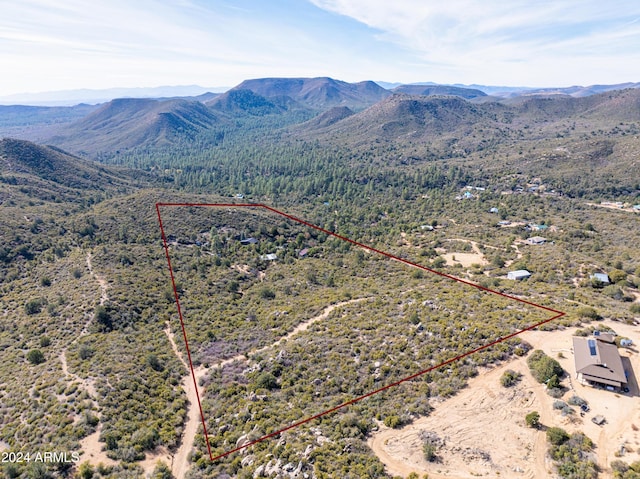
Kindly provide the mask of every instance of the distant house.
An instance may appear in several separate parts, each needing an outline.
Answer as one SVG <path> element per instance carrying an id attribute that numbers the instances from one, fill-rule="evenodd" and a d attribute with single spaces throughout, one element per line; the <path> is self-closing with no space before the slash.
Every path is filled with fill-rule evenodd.
<path id="1" fill-rule="evenodd" d="M 599 338 L 595 338 L 573 337 L 573 348 L 577 379 L 583 384 L 597 385 L 621 389 L 627 383 L 627 379 L 620 355 L 615 344 L 604 341 Z"/>
<path id="2" fill-rule="evenodd" d="M 299 257 L 304 257 L 308 254 L 309 250 L 308 248 L 305 248 L 298 252 Z"/>
<path id="3" fill-rule="evenodd" d="M 548 229 L 548 225 L 542 224 L 529 224 L 528 227 L 531 231 L 543 231 L 547 229 Z"/>
<path id="4" fill-rule="evenodd" d="M 525 270 L 518 270 L 514 271 L 508 272 L 507 278 L 511 280 L 523 280 L 528 278 L 532 275 L 529 271 Z"/>
<path id="5" fill-rule="evenodd" d="M 541 245 L 546 243 L 547 239 L 543 237 L 538 236 L 534 236 L 526 240 L 526 243 L 530 245 Z"/>
<path id="6" fill-rule="evenodd" d="M 423 230 L 432 231 L 434 230 L 434 227 L 430 225 L 421 225 L 421 227 L 419 227 Z"/>
<path id="7" fill-rule="evenodd" d="M 632 207 L 634 211 L 636 211 L 640 212 L 640 204 L 636 204 L 638 205 L 635 205 Z"/>
<path id="8" fill-rule="evenodd" d="M 499 213 L 499 209 L 495 207 L 491 207 L 493 208 L 490 208 L 489 212 L 492 213 L 496 214 Z"/>
<path id="9" fill-rule="evenodd" d="M 275 253 L 271 253 L 271 254 L 262 255 L 260 256 L 260 260 L 265 261 L 273 261 L 277 260 L 277 256 Z"/>
<path id="10" fill-rule="evenodd" d="M 605 273 L 595 273 L 589 277 L 593 281 L 594 281 L 598 282 L 602 284 L 610 284 L 610 280 L 609 276 Z"/>
<path id="11" fill-rule="evenodd" d="M 250 245 L 258 243 L 258 240 L 252 237 L 248 238 L 239 240 L 241 244 L 247 246 L 245 245 Z"/>

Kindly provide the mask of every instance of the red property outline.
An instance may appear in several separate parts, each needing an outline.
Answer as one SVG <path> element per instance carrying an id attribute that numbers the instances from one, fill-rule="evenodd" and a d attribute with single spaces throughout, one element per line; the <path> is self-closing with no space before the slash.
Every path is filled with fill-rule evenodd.
<path id="1" fill-rule="evenodd" d="M 198 203 L 156 203 L 156 209 L 164 248 L 168 265 L 179 318 L 185 343 L 191 374 L 193 380 L 205 438 L 210 459 L 212 462 L 307 423 L 353 404 L 446 365 L 459 360 L 516 336 L 523 332 L 528 331 L 566 315 L 566 313 L 546 306 L 535 303 L 484 287 L 466 280 L 423 266 L 340 235 L 283 212 L 264 204 L 258 204 L 246 203 L 242 204 L 222 203 L 218 204 Z M 216 456 L 212 455 L 204 414 L 202 407 L 183 317 L 163 224 L 160 212 L 160 207 L 174 207 L 261 208 L 339 239 L 405 264 L 475 288 L 496 295 L 553 313 L 552 317 L 500 338 L 487 344 L 461 354 L 453 358 L 411 375 L 322 412 L 302 420 L 243 445 Z"/>

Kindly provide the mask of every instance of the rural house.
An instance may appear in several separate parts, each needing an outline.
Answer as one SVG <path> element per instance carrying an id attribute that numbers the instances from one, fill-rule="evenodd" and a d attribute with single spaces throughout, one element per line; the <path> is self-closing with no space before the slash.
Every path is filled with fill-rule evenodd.
<path id="1" fill-rule="evenodd" d="M 583 384 L 598 385 L 620 389 L 627 384 L 627 380 L 626 375 L 618 349 L 614 343 L 608 341 L 609 337 L 604 337 L 602 334 L 596 338 L 573 337 L 573 348 L 577 379 Z"/>

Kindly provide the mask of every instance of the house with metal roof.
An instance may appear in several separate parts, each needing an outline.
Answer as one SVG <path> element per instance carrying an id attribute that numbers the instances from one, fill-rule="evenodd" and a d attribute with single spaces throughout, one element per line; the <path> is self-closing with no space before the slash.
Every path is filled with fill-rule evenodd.
<path id="1" fill-rule="evenodd" d="M 613 387 L 619 389 L 626 385 L 627 380 L 621 357 L 615 344 L 595 338 L 573 337 L 573 349 L 577 380 L 583 384 L 600 385 Z"/>
<path id="2" fill-rule="evenodd" d="M 533 236 L 535 237 L 531 237 L 526 240 L 526 243 L 530 245 L 541 245 L 546 243 L 547 239 L 543 237 L 539 236 Z"/>
<path id="3" fill-rule="evenodd" d="M 609 276 L 605 273 L 594 273 L 590 278 L 591 280 L 596 281 L 602 284 L 610 284 L 610 280 Z"/>
<path id="4" fill-rule="evenodd" d="M 524 270 L 514 270 L 516 271 L 511 271 L 507 273 L 507 278 L 511 280 L 521 280 L 529 278 L 531 275 L 530 271 Z"/>

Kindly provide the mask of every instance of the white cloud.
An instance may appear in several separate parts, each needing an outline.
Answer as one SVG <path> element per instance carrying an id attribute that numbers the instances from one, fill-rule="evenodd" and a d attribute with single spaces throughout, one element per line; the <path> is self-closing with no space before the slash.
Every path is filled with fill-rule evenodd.
<path id="1" fill-rule="evenodd" d="M 491 70 L 502 70 L 503 76 L 526 76 L 530 73 L 540 74 L 533 69 L 555 66 L 565 61 L 573 65 L 576 57 L 606 60 L 605 65 L 618 71 L 630 68 L 640 51 L 640 22 L 635 22 L 640 14 L 640 3 L 633 1 L 605 2 L 590 0 L 525 1 L 521 0 L 449 0 L 445 1 L 413 0 L 310 0 L 316 6 L 354 19 L 380 32 L 382 37 L 413 53 L 422 61 L 467 79 L 474 71 L 477 76 L 492 77 Z M 576 66 L 583 72 L 597 66 L 583 63 Z M 638 76 L 640 72 L 637 67 L 628 74 Z M 449 76 L 449 81 L 455 80 L 445 73 L 440 78 Z M 556 80 L 557 72 L 549 72 Z"/>

